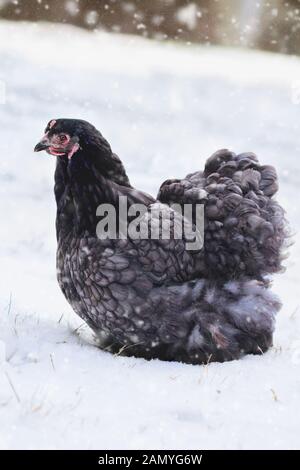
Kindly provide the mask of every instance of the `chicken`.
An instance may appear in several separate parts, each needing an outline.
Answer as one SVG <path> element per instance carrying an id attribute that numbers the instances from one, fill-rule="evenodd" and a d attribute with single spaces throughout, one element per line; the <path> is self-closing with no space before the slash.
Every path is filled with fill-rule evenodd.
<path id="1" fill-rule="evenodd" d="M 236 359 L 246 354 L 261 354 L 271 346 L 276 314 L 281 306 L 279 299 L 271 292 L 268 275 L 280 271 L 287 232 L 284 212 L 273 197 L 277 189 L 276 171 L 271 166 L 261 166 L 254 154 L 236 154 L 222 149 L 207 160 L 204 171 L 188 175 L 184 180 L 168 180 L 161 186 L 157 199 L 132 187 L 122 163 L 100 132 L 86 121 L 71 119 L 56 119 L 48 123 L 43 139 L 35 146 L 35 151 L 44 150 L 57 157 L 55 176 L 55 194 L 57 205 L 57 278 L 62 291 L 74 310 L 97 334 L 103 348 L 112 352 L 150 359 L 174 360 L 195 364 Z M 187 250 L 191 231 L 177 236 L 178 226 L 196 227 L 195 210 L 200 203 L 204 209 L 204 245 Z M 133 219 L 130 209 L 136 204 L 146 209 L 140 217 L 140 225 L 148 228 L 150 234 L 153 226 L 159 231 L 152 237 L 136 237 L 129 229 Z M 99 207 L 104 208 L 103 216 L 111 211 L 115 215 L 117 236 L 112 232 L 98 231 L 99 223 Z M 187 221 L 185 215 L 177 209 L 185 204 L 192 205 L 193 219 Z M 162 236 L 162 223 L 165 219 L 169 221 L 169 238 Z M 126 214 L 130 217 L 125 220 L 120 200 L 126 200 Z"/>

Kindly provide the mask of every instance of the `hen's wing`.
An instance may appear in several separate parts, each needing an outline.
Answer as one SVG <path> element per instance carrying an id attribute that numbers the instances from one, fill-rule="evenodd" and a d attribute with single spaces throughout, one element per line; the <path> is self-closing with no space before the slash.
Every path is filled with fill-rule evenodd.
<path id="1" fill-rule="evenodd" d="M 205 236 L 204 247 L 202 255 L 205 266 L 204 276 L 217 277 L 238 276 L 242 275 L 259 276 L 268 273 L 274 273 L 280 270 L 283 257 L 282 251 L 287 235 L 286 223 L 283 210 L 273 197 L 278 189 L 278 181 L 275 169 L 268 165 L 260 165 L 256 156 L 252 153 L 245 153 L 237 155 L 228 150 L 220 150 L 212 155 L 207 161 L 203 172 L 199 171 L 188 175 L 183 180 L 168 180 L 162 184 L 157 198 L 164 203 L 197 204 L 203 204 L 205 215 Z"/>
<path id="2" fill-rule="evenodd" d="M 71 244 L 66 243 L 64 238 L 59 242 L 57 259 L 58 269 L 58 278 L 62 289 L 69 301 L 75 298 L 79 301 L 83 296 L 83 290 L 87 291 L 84 295 L 86 299 L 93 297 L 97 300 L 103 293 L 103 289 L 112 284 L 116 293 L 123 291 L 122 286 L 120 290 L 116 285 L 130 286 L 130 290 L 135 293 L 135 303 L 139 297 L 144 299 L 154 287 L 179 283 L 191 280 L 197 277 L 199 272 L 198 260 L 195 253 L 186 249 L 190 239 L 186 239 L 186 232 L 182 229 L 182 236 L 176 238 L 176 234 L 180 233 L 178 226 L 183 224 L 183 217 L 165 204 L 158 203 L 149 195 L 140 191 L 111 182 L 107 190 L 110 194 L 110 198 L 115 201 L 114 207 L 117 208 L 121 197 L 126 197 L 129 209 L 136 203 L 144 208 L 144 212 L 139 220 L 139 227 L 147 228 L 147 236 L 140 237 L 137 231 L 131 232 L 133 217 L 128 221 L 124 221 L 129 232 L 122 238 L 114 238 L 100 239 L 87 233 L 73 239 Z M 167 238 L 161 238 L 163 223 L 168 222 L 167 227 Z M 97 192 L 104 188 L 100 185 L 93 188 L 93 193 L 97 198 Z M 97 288 L 102 293 L 97 295 Z"/>

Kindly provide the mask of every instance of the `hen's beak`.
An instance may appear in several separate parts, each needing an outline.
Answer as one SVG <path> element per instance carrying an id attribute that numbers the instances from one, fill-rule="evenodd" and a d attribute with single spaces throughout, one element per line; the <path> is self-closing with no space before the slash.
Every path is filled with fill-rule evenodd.
<path id="1" fill-rule="evenodd" d="M 45 150 L 46 150 L 50 147 L 50 143 L 48 139 L 43 138 L 35 147 L 34 150 L 34 152 L 39 152 Z"/>

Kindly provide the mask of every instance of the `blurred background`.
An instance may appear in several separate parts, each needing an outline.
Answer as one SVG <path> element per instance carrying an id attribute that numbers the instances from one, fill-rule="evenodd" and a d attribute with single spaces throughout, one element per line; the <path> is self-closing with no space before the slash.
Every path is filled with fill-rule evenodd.
<path id="1" fill-rule="evenodd" d="M 91 30 L 103 30 L 112 32 L 133 34 L 157 39 L 199 43 L 208 45 L 213 44 L 248 47 L 290 54 L 298 54 L 300 50 L 300 0 L 197 0 L 193 1 L 185 0 L 0 0 L 0 17 L 11 20 L 47 21 L 51 22 L 70 23 Z"/>

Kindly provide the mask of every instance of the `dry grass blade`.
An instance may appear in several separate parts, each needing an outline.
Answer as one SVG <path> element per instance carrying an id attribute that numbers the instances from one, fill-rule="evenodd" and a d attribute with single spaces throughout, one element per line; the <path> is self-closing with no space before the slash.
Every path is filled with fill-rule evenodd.
<path id="1" fill-rule="evenodd" d="M 13 392 L 18 402 L 21 403 L 21 400 L 12 381 L 7 372 L 5 372 L 5 374 Z"/>
<path id="2" fill-rule="evenodd" d="M 275 389 L 270 389 L 270 390 L 272 394 L 272 396 L 275 402 L 276 402 L 280 401 L 278 399 L 278 397 L 275 391 L 273 390 Z"/>
<path id="3" fill-rule="evenodd" d="M 144 344 L 143 342 L 138 342 L 140 343 L 137 343 L 129 345 L 123 345 L 118 352 L 113 355 L 115 356 L 120 356 L 123 352 L 128 350 L 129 349 L 139 345 Z"/>

